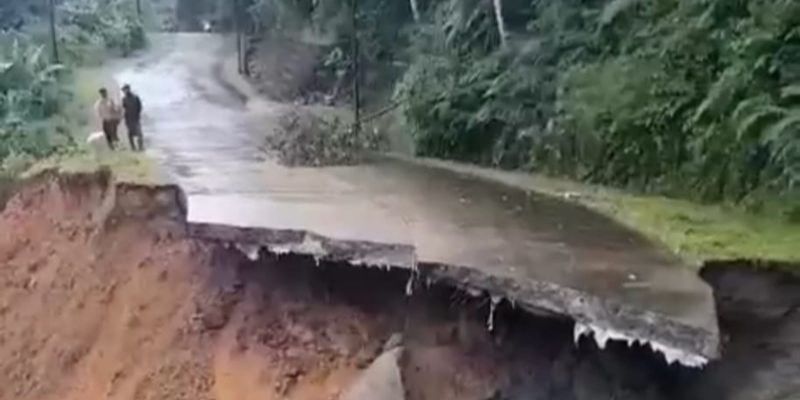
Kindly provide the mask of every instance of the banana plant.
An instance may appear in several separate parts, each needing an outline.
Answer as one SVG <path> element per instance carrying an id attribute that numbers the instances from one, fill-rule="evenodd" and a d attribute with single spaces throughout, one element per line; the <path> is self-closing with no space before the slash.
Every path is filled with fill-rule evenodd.
<path id="1" fill-rule="evenodd" d="M 30 117 L 35 118 L 44 118 L 56 111 L 56 106 L 63 93 L 58 81 L 59 72 L 65 69 L 62 64 L 50 64 L 44 54 L 44 47 L 27 44 L 15 39 L 9 48 L 0 53 L 0 94 L 2 104 L 0 116 L 6 121 L 15 120 L 23 120 Z"/>

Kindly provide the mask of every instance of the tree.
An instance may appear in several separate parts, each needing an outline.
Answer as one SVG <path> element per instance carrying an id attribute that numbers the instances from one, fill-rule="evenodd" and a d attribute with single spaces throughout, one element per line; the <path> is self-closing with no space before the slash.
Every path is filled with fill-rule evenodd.
<path id="1" fill-rule="evenodd" d="M 502 0 L 493 0 L 494 12 L 496 18 L 497 24 L 498 33 L 503 47 L 507 46 L 507 33 L 504 19 L 503 14 Z"/>
<path id="2" fill-rule="evenodd" d="M 417 0 L 409 0 L 411 9 L 412 10 L 412 14 L 415 22 L 419 22 L 420 20 L 420 13 L 419 9 L 418 2 Z"/>
<path id="3" fill-rule="evenodd" d="M 243 36 L 240 18 L 239 6 L 240 0 L 233 0 L 233 6 L 232 17 L 234 28 L 236 40 L 236 45 L 237 65 L 238 71 L 241 75 L 245 73 L 245 64 L 243 46 Z"/>
<path id="4" fill-rule="evenodd" d="M 50 36 L 52 56 L 55 63 L 59 63 L 60 59 L 57 38 L 56 23 L 55 0 L 48 0 L 48 11 L 50 32 Z"/>
<path id="5" fill-rule="evenodd" d="M 354 135 L 360 134 L 360 114 L 361 110 L 360 97 L 360 75 L 361 77 L 360 64 L 359 34 L 358 17 L 358 0 L 351 0 L 352 47 L 351 51 L 353 76 L 353 98 L 354 120 L 353 131 Z"/>

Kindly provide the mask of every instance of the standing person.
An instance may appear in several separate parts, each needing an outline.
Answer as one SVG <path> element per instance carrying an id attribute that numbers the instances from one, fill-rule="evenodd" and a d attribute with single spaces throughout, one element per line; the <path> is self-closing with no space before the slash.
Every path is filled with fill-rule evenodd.
<path id="1" fill-rule="evenodd" d="M 120 121 L 120 110 L 117 104 L 109 97 L 108 92 L 104 87 L 99 90 L 100 97 L 95 104 L 95 111 L 102 126 L 102 129 L 109 147 L 112 151 L 115 150 L 118 139 L 117 131 Z"/>
<path id="2" fill-rule="evenodd" d="M 143 135 L 141 127 L 141 123 L 142 103 L 138 95 L 132 92 L 130 86 L 126 84 L 122 88 L 123 94 L 124 94 L 122 102 L 124 110 L 124 116 L 129 138 L 131 149 L 135 151 L 144 151 L 143 140 Z"/>

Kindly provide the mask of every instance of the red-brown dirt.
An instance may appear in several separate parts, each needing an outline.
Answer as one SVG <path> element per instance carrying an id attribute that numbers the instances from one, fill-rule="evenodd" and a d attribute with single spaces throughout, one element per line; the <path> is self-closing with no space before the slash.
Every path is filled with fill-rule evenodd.
<path id="1" fill-rule="evenodd" d="M 154 188 L 114 185 L 107 173 L 69 176 L 46 174 L 27 183 L 0 215 L 0 399 L 290 399 L 303 400 L 336 399 L 376 356 L 393 332 L 409 321 L 388 309 L 403 307 L 402 281 L 395 294 L 382 300 L 358 293 L 359 282 L 349 279 L 344 290 L 356 293 L 350 300 L 333 292 L 323 278 L 314 277 L 315 265 L 290 268 L 277 258 L 254 263 L 221 244 L 195 241 L 185 237 L 179 193 L 173 188 Z M 410 366 L 431 357 L 437 360 L 439 373 L 453 375 L 451 387 L 408 394 L 413 399 L 485 399 L 500 374 L 489 374 L 486 379 L 465 381 L 457 376 L 471 377 L 492 365 L 489 352 L 465 354 L 441 336 L 448 336 L 453 323 L 412 325 L 439 347 L 410 355 Z M 413 379 L 437 381 L 435 371 Z M 447 361 L 450 353 L 458 362 Z"/>
<path id="2" fill-rule="evenodd" d="M 797 276 L 745 269 L 723 269 L 707 276 L 718 290 L 720 312 L 730 337 L 726 358 L 700 371 L 669 367 L 647 348 L 614 343 L 601 352 L 587 338 L 575 345 L 569 320 L 533 317 L 504 302 L 498 306 L 491 334 L 486 329 L 491 300 L 441 284 L 420 282 L 413 296 L 404 296 L 409 272 L 317 262 L 309 258 L 263 254 L 252 262 L 231 244 L 192 239 L 186 235 L 185 206 L 180 190 L 171 186 L 150 187 L 114 183 L 108 173 L 72 175 L 46 174 L 25 183 L 0 214 L 0 399 L 239 400 L 342 400 L 349 387 L 391 343 L 404 346 L 399 366 L 407 400 L 649 399 L 748 399 L 797 392 L 797 326 Z"/>

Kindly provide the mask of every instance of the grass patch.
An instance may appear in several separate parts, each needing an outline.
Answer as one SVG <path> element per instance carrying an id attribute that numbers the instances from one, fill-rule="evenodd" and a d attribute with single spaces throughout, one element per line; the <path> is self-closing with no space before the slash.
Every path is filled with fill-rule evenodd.
<path id="1" fill-rule="evenodd" d="M 97 156 L 86 146 L 86 139 L 92 132 L 100 130 L 100 124 L 93 112 L 93 106 L 98 96 L 98 88 L 105 87 L 112 93 L 119 93 L 119 86 L 107 67 L 80 68 L 74 71 L 69 86 L 74 98 L 65 107 L 62 113 L 58 118 L 62 119 L 59 123 L 64 124 L 78 145 L 75 152 L 53 156 L 35 163 L 23 176 L 31 176 L 48 169 L 54 169 L 66 172 L 90 172 L 102 167 L 110 167 L 116 179 L 121 181 L 150 184 L 161 183 L 167 181 L 160 173 L 156 162 L 144 154 L 127 151 L 106 152 Z"/>
<path id="2" fill-rule="evenodd" d="M 705 261 L 718 260 L 765 260 L 781 262 L 800 262 L 800 223 L 791 222 L 777 211 L 782 204 L 776 203 L 771 208 L 760 213 L 750 213 L 738 206 L 720 204 L 714 205 L 658 196 L 634 194 L 624 191 L 560 179 L 533 175 L 531 179 L 535 190 L 551 195 L 570 198 L 587 207 L 604 214 L 643 234 L 655 242 L 660 243 L 692 265 L 699 266 Z"/>
<path id="3" fill-rule="evenodd" d="M 394 157 L 503 183 L 510 186 L 572 201 L 610 217 L 671 250 L 693 266 L 700 266 L 706 261 L 760 260 L 793 264 L 800 262 L 800 223 L 792 222 L 785 216 L 776 211 L 791 205 L 790 199 L 778 200 L 760 213 L 750 213 L 739 207 L 727 205 L 709 205 L 658 196 L 639 195 L 614 189 L 567 180 L 522 172 L 510 172 L 441 160 L 412 158 L 396 155 Z"/>
<path id="4" fill-rule="evenodd" d="M 800 261 L 800 224 L 791 223 L 780 217 L 768 214 L 753 214 L 737 208 L 719 205 L 706 205 L 661 197 L 634 195 L 616 192 L 610 192 L 593 198 L 589 197 L 581 203 L 613 217 L 627 225 L 664 244 L 672 251 L 695 263 L 711 260 L 735 260 L 739 259 L 796 262 Z"/>
<path id="5" fill-rule="evenodd" d="M 118 151 L 107 153 L 99 157 L 87 152 L 52 157 L 41 161 L 37 163 L 23 175 L 23 178 L 34 176 L 46 170 L 56 170 L 67 173 L 92 172 L 104 167 L 110 168 L 116 180 L 127 182 L 145 184 L 157 184 L 168 182 L 160 173 L 156 162 L 144 154 L 135 152 Z"/>
<path id="6" fill-rule="evenodd" d="M 534 176 L 532 180 L 536 191 L 560 197 L 568 197 L 585 206 L 606 215 L 660 243 L 693 265 L 700 266 L 703 262 L 715 260 L 766 260 L 780 262 L 800 262 L 800 223 L 792 222 L 775 210 L 780 208 L 777 202 L 773 208 L 759 213 L 751 213 L 737 206 L 720 204 L 716 205 L 695 203 L 691 201 L 657 196 L 633 194 L 624 191 L 553 178 Z"/>
<path id="7" fill-rule="evenodd" d="M 52 123 L 68 131 L 77 145 L 73 152 L 55 155 L 37 162 L 22 175 L 27 178 L 46 170 L 57 170 L 65 172 L 90 172 L 106 166 L 111 169 L 116 179 L 122 181 L 147 184 L 165 183 L 166 179 L 160 172 L 156 162 L 144 154 L 127 151 L 106 152 L 100 155 L 95 155 L 86 144 L 86 139 L 92 132 L 100 130 L 100 124 L 94 114 L 93 107 L 98 95 L 98 88 L 105 87 L 112 93 L 119 93 L 119 86 L 107 67 L 77 68 L 73 73 L 68 88 L 73 95 L 71 101 L 66 104 L 60 114 L 53 119 Z"/>

